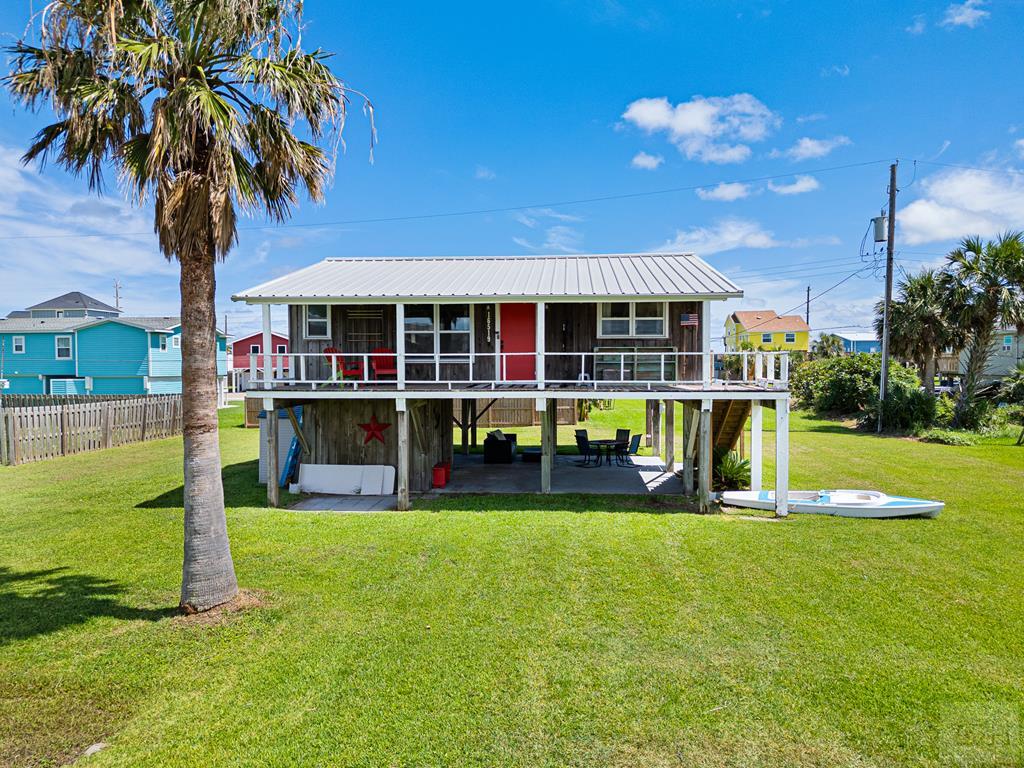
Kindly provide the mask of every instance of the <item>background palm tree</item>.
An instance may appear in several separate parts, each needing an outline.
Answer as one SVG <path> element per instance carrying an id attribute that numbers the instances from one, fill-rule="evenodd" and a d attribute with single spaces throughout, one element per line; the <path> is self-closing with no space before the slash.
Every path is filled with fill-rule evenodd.
<path id="1" fill-rule="evenodd" d="M 918 367 L 920 377 L 927 391 L 933 392 L 937 358 L 946 348 L 952 347 L 958 355 L 967 340 L 967 333 L 953 321 L 945 306 L 945 290 L 939 272 L 926 269 L 915 275 L 908 275 L 898 283 L 896 296 L 890 306 L 890 352 L 894 357 L 914 363 Z M 875 331 L 881 339 L 883 322 L 883 302 L 878 302 L 876 306 Z"/>
<path id="2" fill-rule="evenodd" d="M 301 188 L 314 200 L 321 200 L 332 170 L 331 156 L 315 143 L 340 132 L 344 124 L 348 91 L 326 65 L 327 55 L 318 50 L 306 53 L 299 47 L 301 0 L 52 0 L 40 14 L 39 45 L 21 41 L 12 47 L 13 65 L 4 82 L 13 97 L 32 109 L 50 108 L 58 120 L 40 131 L 23 160 L 51 158 L 75 174 L 86 173 L 91 188 L 101 190 L 104 169 L 112 165 L 136 202 L 154 201 L 154 227 L 162 254 L 180 264 L 184 441 L 184 553 L 181 606 L 202 611 L 231 599 L 238 591 L 226 530 L 216 407 L 215 262 L 225 257 L 237 240 L 236 213 L 262 211 L 274 221 L 287 218 Z M 310 140 L 301 139 L 295 126 L 301 121 Z"/>
<path id="3" fill-rule="evenodd" d="M 944 307 L 953 323 L 969 334 L 966 350 L 967 358 L 963 372 L 963 383 L 954 418 L 958 426 L 971 427 L 969 416 L 982 376 L 989 362 L 997 323 L 1006 326 L 1018 326 L 1024 323 L 1024 292 L 1014 279 L 1024 261 L 1024 240 L 1020 232 L 1007 232 L 994 241 L 983 242 L 979 237 L 966 238 L 947 257 L 947 266 L 940 279 L 944 294 Z"/>
<path id="4" fill-rule="evenodd" d="M 829 358 L 842 356 L 845 350 L 842 339 L 838 335 L 822 332 L 812 346 L 812 353 L 815 358 Z"/>

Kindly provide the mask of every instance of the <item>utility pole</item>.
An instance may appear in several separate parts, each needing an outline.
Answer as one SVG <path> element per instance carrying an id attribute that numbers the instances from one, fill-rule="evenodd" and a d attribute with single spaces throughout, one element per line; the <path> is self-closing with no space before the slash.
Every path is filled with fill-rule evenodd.
<path id="1" fill-rule="evenodd" d="M 894 261 L 894 253 L 897 181 L 897 162 L 890 165 L 889 197 L 887 227 L 886 268 L 882 340 L 882 355 L 879 392 L 880 398 L 877 430 L 880 434 L 883 429 L 884 404 L 887 396 L 890 353 L 889 346 L 890 324 L 890 312 L 892 297 Z"/>
<path id="2" fill-rule="evenodd" d="M 115 306 L 116 309 L 120 310 L 120 290 L 122 286 L 119 280 L 115 278 L 114 280 Z"/>
<path id="3" fill-rule="evenodd" d="M 811 286 L 807 286 L 806 290 L 805 313 L 805 320 L 808 326 L 810 326 L 810 322 L 809 309 Z"/>

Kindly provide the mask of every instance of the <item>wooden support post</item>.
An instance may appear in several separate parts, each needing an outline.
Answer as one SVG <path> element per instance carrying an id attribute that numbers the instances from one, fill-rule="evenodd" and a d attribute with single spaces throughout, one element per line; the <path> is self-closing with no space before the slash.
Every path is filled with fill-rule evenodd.
<path id="1" fill-rule="evenodd" d="M 541 414 L 541 493 L 551 493 L 551 475 L 553 460 L 553 454 L 551 446 L 551 412 L 548 400 L 539 397 L 536 401 L 536 408 Z"/>
<path id="2" fill-rule="evenodd" d="M 686 496 L 694 496 L 694 452 L 695 444 L 692 438 L 694 430 L 694 422 L 697 417 L 694 408 L 683 403 L 683 438 L 682 442 L 683 452 L 683 491 Z"/>
<path id="3" fill-rule="evenodd" d="M 280 502 L 280 493 L 279 482 L 280 470 L 278 458 L 279 422 L 277 411 L 272 399 L 266 398 L 264 402 L 268 442 L 267 447 L 267 499 L 269 507 L 278 507 Z"/>
<path id="4" fill-rule="evenodd" d="M 762 471 L 763 467 L 762 448 L 763 408 L 760 401 L 752 401 L 751 420 L 750 462 L 751 472 L 751 490 L 759 492 L 762 488 Z"/>
<path id="5" fill-rule="evenodd" d="M 8 440 L 7 417 L 6 411 L 0 406 L 0 466 L 8 465 Z"/>
<path id="6" fill-rule="evenodd" d="M 662 411 L 662 400 L 654 400 L 651 405 L 652 417 L 652 453 L 657 456 L 665 456 L 662 452 L 661 435 Z"/>
<path id="7" fill-rule="evenodd" d="M 397 509 L 404 511 L 410 509 L 409 468 L 410 460 L 410 441 L 409 416 L 404 398 L 396 399 L 398 444 L 397 457 Z"/>
<path id="8" fill-rule="evenodd" d="M 664 403 L 664 436 L 665 444 L 664 459 L 667 472 L 671 473 L 674 472 L 675 457 L 675 400 L 666 400 Z"/>
<path id="9" fill-rule="evenodd" d="M 477 403 L 475 399 L 471 401 L 469 401 L 471 405 L 471 429 L 470 442 L 472 447 L 475 448 L 478 446 L 478 428 L 479 414 L 477 411 Z"/>
<path id="10" fill-rule="evenodd" d="M 705 390 L 710 387 L 713 375 L 714 361 L 711 351 L 711 320 L 710 301 L 705 300 L 701 304 L 700 333 L 701 337 L 702 365 L 702 386 Z"/>
<path id="11" fill-rule="evenodd" d="M 784 517 L 788 515 L 789 469 L 789 401 L 787 397 L 776 402 L 776 479 L 775 483 L 776 517 Z"/>
<path id="12" fill-rule="evenodd" d="M 473 417 L 471 408 L 472 402 L 466 399 L 460 400 L 461 406 L 461 422 L 460 426 L 461 434 L 461 451 L 463 455 L 469 455 L 469 437 L 470 421 Z"/>
<path id="13" fill-rule="evenodd" d="M 653 409 L 652 405 L 652 401 L 648 400 L 645 403 L 645 438 L 644 442 L 646 447 L 652 447 L 653 418 L 652 413 Z"/>
<path id="14" fill-rule="evenodd" d="M 711 422 L 713 401 L 705 398 L 701 403 L 699 422 L 698 482 L 699 511 L 704 514 L 711 512 L 710 502 L 711 486 L 712 457 Z"/>

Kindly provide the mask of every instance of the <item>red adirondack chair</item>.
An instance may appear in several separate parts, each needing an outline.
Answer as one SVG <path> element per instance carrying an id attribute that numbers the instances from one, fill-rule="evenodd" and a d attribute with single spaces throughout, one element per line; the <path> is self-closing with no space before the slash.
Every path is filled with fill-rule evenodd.
<path id="1" fill-rule="evenodd" d="M 335 366 L 335 369 L 332 378 L 340 378 L 343 380 L 347 378 L 353 378 L 361 380 L 364 378 L 364 369 L 362 361 L 358 360 L 348 360 L 340 350 L 332 346 L 324 348 L 323 352 L 329 363 Z"/>
<path id="2" fill-rule="evenodd" d="M 383 376 L 392 376 L 397 377 L 398 372 L 397 367 L 397 358 L 394 350 L 384 347 L 379 347 L 372 350 L 370 359 L 370 363 L 375 379 L 379 379 Z"/>

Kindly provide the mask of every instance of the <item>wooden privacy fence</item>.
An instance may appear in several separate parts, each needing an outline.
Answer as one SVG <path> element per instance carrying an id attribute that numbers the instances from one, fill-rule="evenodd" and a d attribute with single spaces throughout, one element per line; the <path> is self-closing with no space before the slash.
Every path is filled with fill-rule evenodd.
<path id="1" fill-rule="evenodd" d="M 154 395 L 100 399 L 74 398 L 75 402 L 9 407 L 9 398 L 4 397 L 0 415 L 0 463 L 14 465 L 181 434 L 182 425 L 181 395 Z"/>
<path id="2" fill-rule="evenodd" d="M 536 400 L 527 398 L 499 399 L 485 411 L 478 421 L 478 427 L 504 427 L 540 425 L 540 413 L 536 411 Z M 577 400 L 558 400 L 557 413 L 557 423 L 561 425 L 573 424 L 577 423 Z M 484 410 L 491 401 L 487 399 L 479 399 L 476 404 L 478 412 Z M 458 404 L 456 400 L 455 407 L 457 412 Z"/>

